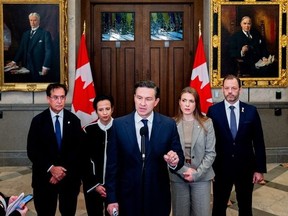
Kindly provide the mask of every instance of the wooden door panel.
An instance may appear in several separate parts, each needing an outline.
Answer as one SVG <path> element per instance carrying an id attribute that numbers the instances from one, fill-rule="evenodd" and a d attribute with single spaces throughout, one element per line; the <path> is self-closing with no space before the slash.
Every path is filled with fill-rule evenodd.
<path id="1" fill-rule="evenodd" d="M 160 87 L 160 102 L 157 110 L 166 115 L 170 116 L 174 116 L 178 105 L 177 100 L 178 95 L 183 87 L 189 85 L 189 81 L 191 74 L 191 61 L 190 50 L 192 38 L 190 25 L 191 27 L 193 19 L 190 16 L 193 7 L 188 4 L 179 4 L 175 5 L 147 5 L 143 7 L 143 17 L 150 17 L 150 12 L 183 12 L 183 30 L 184 28 L 183 40 L 177 41 L 159 41 L 150 39 L 150 31 L 143 31 L 143 48 L 144 52 L 143 71 L 150 71 L 148 79 L 149 77 Z M 150 26 L 150 20 L 145 18 L 143 26 Z"/>
<path id="2" fill-rule="evenodd" d="M 97 94 L 112 94 L 115 100 L 115 117 L 126 114 L 134 109 L 134 103 L 133 99 L 135 82 L 145 79 L 152 79 L 160 88 L 160 102 L 157 110 L 165 115 L 174 116 L 176 112 L 178 94 L 180 93 L 181 89 L 189 84 L 191 73 L 191 49 L 194 39 L 192 36 L 194 17 L 190 15 L 194 9 L 193 4 L 151 4 L 136 4 L 132 5 L 126 4 L 93 4 L 90 25 L 91 29 L 91 49 L 93 54 L 92 69 Z M 135 41 L 120 41 L 120 47 L 116 47 L 116 41 L 101 41 L 101 12 L 131 12 L 135 13 Z M 153 12 L 183 12 L 183 30 L 184 28 L 183 40 L 179 41 L 169 41 L 168 47 L 166 41 L 154 41 L 150 39 L 150 13 Z"/>
<path id="3" fill-rule="evenodd" d="M 133 97 L 134 91 L 134 85 L 136 78 L 137 74 L 135 72 L 136 52 L 135 47 L 127 47 L 123 49 L 115 48 L 110 48 L 106 47 L 101 49 L 101 61 L 99 61 L 99 57 L 95 57 L 96 64 L 100 64 L 101 73 L 94 73 L 97 89 L 100 89 L 99 94 L 111 94 L 115 99 L 115 112 L 117 109 L 117 113 L 124 113 L 129 111 L 131 112 L 134 108 Z"/>
<path id="4" fill-rule="evenodd" d="M 136 7 L 133 5 L 115 5 L 104 5 L 100 4 L 98 5 L 94 5 L 94 10 L 93 19 L 95 19 L 93 29 L 93 38 L 95 46 L 93 47 L 95 55 L 94 56 L 94 62 L 93 69 L 94 79 L 97 94 L 110 94 L 114 97 L 115 103 L 115 107 L 114 116 L 119 116 L 129 112 L 133 111 L 134 107 L 133 97 L 134 93 L 134 85 L 136 81 L 142 78 L 142 29 L 140 24 L 141 20 L 135 20 L 135 41 L 121 41 L 117 46 L 115 41 L 101 41 L 101 12 L 134 12 L 136 16 L 141 16 L 142 13 L 140 7 Z"/>

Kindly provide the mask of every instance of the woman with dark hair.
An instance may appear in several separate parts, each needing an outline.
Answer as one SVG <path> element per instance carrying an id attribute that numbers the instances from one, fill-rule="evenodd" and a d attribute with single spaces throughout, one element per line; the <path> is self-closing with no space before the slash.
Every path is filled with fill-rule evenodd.
<path id="1" fill-rule="evenodd" d="M 85 157 L 84 161 L 86 161 L 84 177 L 83 178 L 83 186 L 86 206 L 87 214 L 90 216 L 103 216 L 104 203 L 106 196 L 105 181 L 106 153 L 107 144 L 113 121 L 112 115 L 114 107 L 114 101 L 112 96 L 100 95 L 94 99 L 93 106 L 98 116 L 98 121 L 92 123 L 84 127 L 84 131 L 86 135 L 85 150 L 86 150 Z M 106 211 L 105 215 L 109 215 L 107 211 Z"/>
<path id="2" fill-rule="evenodd" d="M 199 96 L 196 90 L 190 87 L 185 87 L 180 94 L 178 113 L 175 118 L 180 139 L 185 158 L 185 162 L 183 167 L 175 173 L 170 172 L 170 176 L 172 197 L 172 208 L 173 216 L 207 216 L 211 215 L 210 202 L 211 182 L 214 176 L 214 172 L 212 166 L 216 155 L 215 150 L 215 137 L 212 120 L 202 114 L 200 104 Z"/>

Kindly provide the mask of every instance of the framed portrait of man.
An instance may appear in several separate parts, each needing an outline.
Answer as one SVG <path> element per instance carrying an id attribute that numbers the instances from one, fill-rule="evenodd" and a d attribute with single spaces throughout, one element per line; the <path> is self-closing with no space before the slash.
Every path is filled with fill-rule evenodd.
<path id="1" fill-rule="evenodd" d="M 67 84 L 68 80 L 68 57 L 67 48 L 68 44 L 67 39 L 67 0 L 62 1 L 58 0 L 37 1 L 29 0 L 0 0 L 1 13 L 0 26 L 0 34 L 4 37 L 0 37 L 0 49 L 4 55 L 0 62 L 0 66 L 2 69 L 0 73 L 0 87 L 1 91 L 44 91 L 49 83 L 56 82 Z"/>
<path id="2" fill-rule="evenodd" d="M 263 1 L 230 1 L 214 0 L 211 6 L 211 16 L 213 20 L 211 28 L 212 35 L 211 40 L 212 46 L 210 51 L 211 55 L 210 70 L 212 87 L 221 87 L 223 78 L 228 74 L 233 74 L 241 78 L 243 87 L 285 87 L 288 85 L 287 72 L 287 42 L 285 39 L 287 36 L 287 17 L 286 8 L 287 3 L 279 0 Z"/>

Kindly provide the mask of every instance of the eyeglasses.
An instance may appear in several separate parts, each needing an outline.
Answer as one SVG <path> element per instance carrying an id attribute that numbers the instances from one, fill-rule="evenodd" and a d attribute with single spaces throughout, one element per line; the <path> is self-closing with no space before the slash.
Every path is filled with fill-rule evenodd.
<path id="1" fill-rule="evenodd" d="M 53 95 L 55 96 L 49 96 L 52 100 L 56 101 L 60 99 L 61 101 L 67 98 L 66 97 L 66 96 L 63 95 L 59 96 Z"/>

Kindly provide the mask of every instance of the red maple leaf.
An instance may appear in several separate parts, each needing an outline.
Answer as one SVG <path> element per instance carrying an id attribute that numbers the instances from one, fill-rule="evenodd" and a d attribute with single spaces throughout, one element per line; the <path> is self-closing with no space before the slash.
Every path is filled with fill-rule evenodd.
<path id="1" fill-rule="evenodd" d="M 73 104 L 75 112 L 77 112 L 78 110 L 82 110 L 80 111 L 90 114 L 94 111 L 93 104 L 93 100 L 95 97 L 95 93 L 94 86 L 93 82 L 91 83 L 84 89 L 84 80 L 83 82 L 80 75 L 75 81 L 74 91 L 73 100 Z"/>

